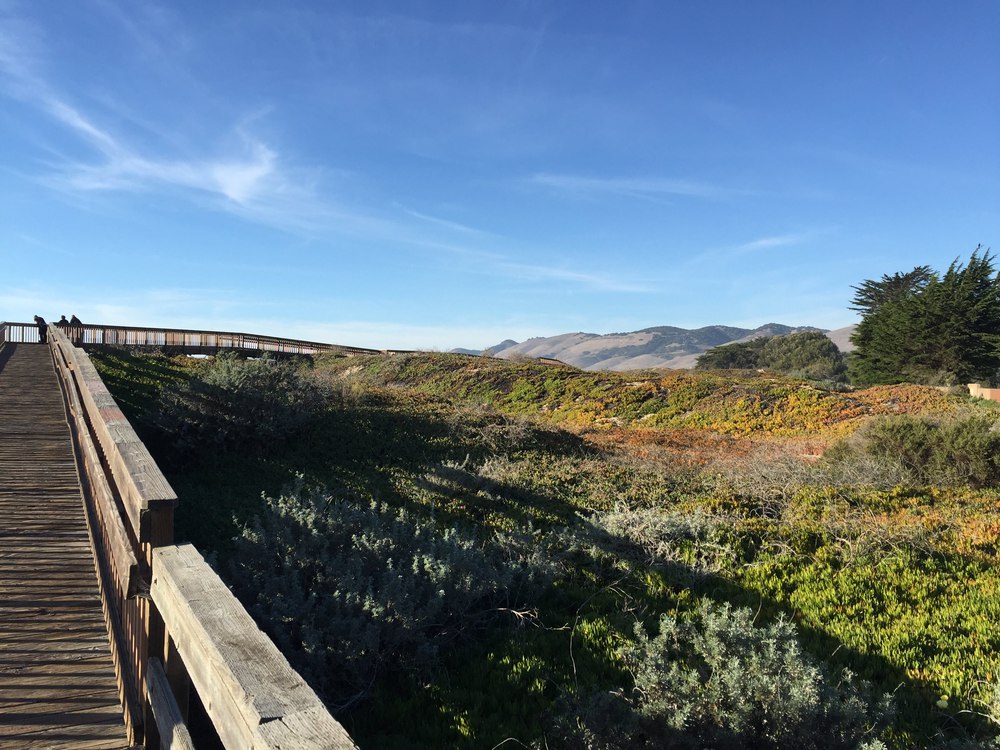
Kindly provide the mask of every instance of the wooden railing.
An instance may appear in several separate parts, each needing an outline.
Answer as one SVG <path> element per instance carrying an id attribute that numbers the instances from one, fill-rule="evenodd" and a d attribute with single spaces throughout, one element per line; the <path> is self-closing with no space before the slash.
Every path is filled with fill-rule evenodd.
<path id="1" fill-rule="evenodd" d="M 0 322 L 0 346 L 4 343 L 36 343 L 40 341 L 40 338 L 38 326 L 34 323 Z"/>
<path id="2" fill-rule="evenodd" d="M 235 350 L 250 353 L 300 354 L 305 355 L 327 352 L 350 354 L 381 354 L 383 350 L 338 345 L 246 333 L 179 329 L 99 325 L 81 325 L 77 326 L 59 326 L 76 346 L 155 347 L 174 352 L 211 354 L 226 350 Z"/>
<path id="3" fill-rule="evenodd" d="M 343 749 L 356 747 L 341 727 L 194 548 L 173 545 L 173 515 L 178 499 L 113 399 L 84 351 L 74 345 L 58 326 L 49 326 L 48 338 L 66 400 L 85 495 L 97 570 L 129 741 L 150 748 L 194 748 L 186 723 L 190 696 L 196 694 L 225 748 L 260 748 Z"/>
<path id="4" fill-rule="evenodd" d="M 342 354 L 348 356 L 362 354 L 410 354 L 413 350 L 375 349 L 317 342 L 247 333 L 127 326 L 81 324 L 81 325 L 56 325 L 75 346 L 92 347 L 133 347 L 161 349 L 169 353 L 213 354 L 228 350 L 254 355 L 269 353 L 284 355 L 309 355 L 321 353 Z M 33 343 L 41 341 L 37 324 L 0 322 L 0 345 L 6 340 L 15 343 Z"/>

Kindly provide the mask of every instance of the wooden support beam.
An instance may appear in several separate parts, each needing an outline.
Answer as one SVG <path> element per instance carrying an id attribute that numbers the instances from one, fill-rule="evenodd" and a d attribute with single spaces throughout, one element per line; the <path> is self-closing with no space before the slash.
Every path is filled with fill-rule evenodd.
<path id="1" fill-rule="evenodd" d="M 146 681 L 148 699 L 155 722 L 162 750 L 194 750 L 194 745 L 179 707 L 173 696 L 169 682 L 159 659 L 151 658 L 148 665 Z"/>
<path id="2" fill-rule="evenodd" d="M 356 747 L 342 726 L 332 717 L 311 688 L 300 677 L 192 545 L 154 548 L 151 597 L 189 672 L 193 684 L 226 748 L 322 750 L 351 750 Z"/>

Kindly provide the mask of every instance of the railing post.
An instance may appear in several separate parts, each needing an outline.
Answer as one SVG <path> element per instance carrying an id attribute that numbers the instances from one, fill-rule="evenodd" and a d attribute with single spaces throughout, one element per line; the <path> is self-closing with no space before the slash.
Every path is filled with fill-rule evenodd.
<path id="1" fill-rule="evenodd" d="M 171 650 L 162 618 L 150 598 L 142 598 L 139 605 L 139 616 L 144 628 L 144 643 L 139 643 L 136 656 L 139 685 L 145 687 L 150 658 L 159 659 L 165 666 L 169 680 L 171 662 L 177 662 L 168 658 Z M 140 522 L 140 548 L 148 571 L 152 570 L 154 548 L 172 544 L 174 535 L 173 525 L 174 505 L 169 503 L 155 507 L 151 507 L 142 514 Z M 145 746 L 151 750 L 159 750 L 161 745 L 150 701 L 143 688 L 143 717 L 146 730 Z M 187 701 L 180 705 L 186 719 Z"/>

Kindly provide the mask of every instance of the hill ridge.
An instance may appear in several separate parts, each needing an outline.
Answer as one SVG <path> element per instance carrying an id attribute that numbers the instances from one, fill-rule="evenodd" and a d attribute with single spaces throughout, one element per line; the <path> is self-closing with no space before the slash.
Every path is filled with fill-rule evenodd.
<path id="1" fill-rule="evenodd" d="M 509 339 L 479 352 L 506 359 L 522 357 L 557 359 L 585 370 L 627 370 L 657 368 L 687 369 L 693 367 L 699 355 L 714 347 L 732 343 L 741 343 L 755 338 L 776 336 L 808 331 L 825 332 L 843 351 L 850 351 L 849 336 L 853 326 L 831 331 L 812 326 L 792 326 L 771 322 L 751 329 L 724 325 L 712 325 L 689 329 L 672 326 L 654 326 L 635 331 L 600 334 L 578 331 L 549 336 L 532 337 L 520 343 Z M 468 349 L 455 349 L 463 353 L 474 353 Z"/>

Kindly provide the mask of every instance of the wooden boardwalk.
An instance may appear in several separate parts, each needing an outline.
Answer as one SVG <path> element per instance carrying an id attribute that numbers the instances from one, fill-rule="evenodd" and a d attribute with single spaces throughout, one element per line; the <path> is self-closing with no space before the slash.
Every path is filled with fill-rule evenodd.
<path id="1" fill-rule="evenodd" d="M 49 347 L 35 344 L 9 344 L 0 354 L 0 748 L 32 750 L 67 748 L 78 750 L 119 750 L 128 747 L 100 599 L 69 428 Z"/>

